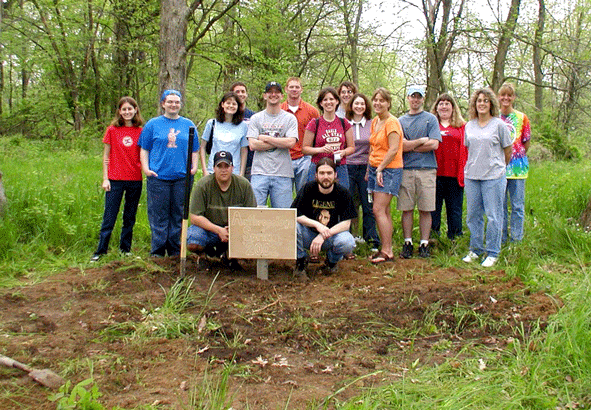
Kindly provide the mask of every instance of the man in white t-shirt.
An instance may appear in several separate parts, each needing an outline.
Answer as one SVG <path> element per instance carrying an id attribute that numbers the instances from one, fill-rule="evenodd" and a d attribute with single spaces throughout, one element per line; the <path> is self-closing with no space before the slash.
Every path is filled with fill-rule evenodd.
<path id="1" fill-rule="evenodd" d="M 266 108 L 262 111 L 253 115 L 250 121 L 247 136 L 250 148 L 254 152 L 251 174 L 251 182 L 257 201 L 258 206 L 266 206 L 268 197 L 271 202 L 271 208 L 289 208 L 292 201 L 292 179 L 294 175 L 289 149 L 293 147 L 298 140 L 297 119 L 280 108 L 283 97 L 282 88 L 279 83 L 272 81 L 267 84 L 263 96 L 266 102 Z"/>

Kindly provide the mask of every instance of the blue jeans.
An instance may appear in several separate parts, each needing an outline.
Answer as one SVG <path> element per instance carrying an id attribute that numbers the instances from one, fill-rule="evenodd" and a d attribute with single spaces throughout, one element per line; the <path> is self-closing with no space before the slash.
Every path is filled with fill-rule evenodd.
<path id="1" fill-rule="evenodd" d="M 343 187 L 349 191 L 349 181 L 348 170 L 347 165 L 338 165 L 336 168 L 337 178 L 337 182 Z M 308 174 L 308 182 L 315 180 L 316 164 L 311 163 Z"/>
<path id="2" fill-rule="evenodd" d="M 353 237 L 350 232 L 344 231 L 332 236 L 324 241 L 322 248 L 327 254 L 327 260 L 331 263 L 335 263 L 341 260 L 345 254 L 351 253 L 355 247 L 355 242 Z M 318 235 L 317 231 L 299 223 L 297 223 L 297 257 L 298 259 L 306 257 L 308 251 L 314 238 Z"/>
<path id="3" fill-rule="evenodd" d="M 503 212 L 503 208 L 506 186 L 506 178 L 503 174 L 502 178 L 490 180 L 479 180 L 465 179 L 465 189 L 467 205 L 467 225 L 470 231 L 470 250 L 479 255 L 486 251 L 487 256 L 498 257 L 501 247 Z M 486 235 L 486 250 L 483 245 L 484 233 L 484 217 L 485 213 L 487 218 Z"/>
<path id="4" fill-rule="evenodd" d="M 148 217 L 152 234 L 151 241 L 151 255 L 165 256 L 166 252 L 170 256 L 174 256 L 180 254 L 180 242 L 185 185 L 185 178 L 174 180 L 163 180 L 153 177 L 147 177 L 147 205 Z"/>
<path id="5" fill-rule="evenodd" d="M 371 247 L 380 248 L 380 241 L 376 226 L 375 218 L 373 213 L 372 204 L 370 204 L 368 200 L 367 181 L 365 180 L 365 176 L 367 169 L 367 165 L 354 165 L 348 164 L 347 167 L 349 179 L 349 188 L 350 192 L 353 196 L 357 195 L 361 204 L 363 217 L 363 237 L 367 243 L 371 244 Z"/>
<path id="6" fill-rule="evenodd" d="M 524 232 L 525 202 L 525 179 L 507 179 L 507 186 L 504 204 L 504 212 L 503 231 L 502 242 L 506 243 L 509 236 L 508 225 L 509 219 L 508 202 L 510 201 L 511 208 L 510 225 L 510 240 L 514 242 L 521 241 L 523 238 Z"/>
<path id="7" fill-rule="evenodd" d="M 271 176 L 255 174 L 256 175 L 251 175 L 251 185 L 253 189 L 258 206 L 266 206 L 268 197 L 270 197 L 271 205 L 272 208 L 290 208 L 293 199 L 292 182 L 291 178 L 287 177 Z"/>
<path id="8" fill-rule="evenodd" d="M 443 203 L 445 202 L 448 229 L 447 232 L 447 237 L 452 240 L 456 237 L 462 235 L 462 213 L 464 188 L 459 185 L 456 177 L 446 177 L 438 176 L 436 180 L 436 209 L 432 213 L 432 230 L 439 234 L 441 225 L 441 218 Z"/>
<path id="9" fill-rule="evenodd" d="M 111 235 L 114 226 L 116 222 L 123 196 L 125 195 L 125 199 L 122 222 L 122 226 L 119 249 L 123 252 L 130 252 L 132 243 L 133 229 L 136 219 L 137 210 L 142 190 L 142 181 L 132 181 L 110 180 L 111 190 L 105 193 L 105 205 L 103 219 L 99 236 L 99 243 L 95 254 L 103 254 L 107 253 Z"/>
<path id="10" fill-rule="evenodd" d="M 292 180 L 295 185 L 296 194 L 306 184 L 309 170 L 311 162 L 311 157 L 308 155 L 306 155 L 297 159 L 292 159 L 292 164 L 294 172 L 294 177 Z"/>

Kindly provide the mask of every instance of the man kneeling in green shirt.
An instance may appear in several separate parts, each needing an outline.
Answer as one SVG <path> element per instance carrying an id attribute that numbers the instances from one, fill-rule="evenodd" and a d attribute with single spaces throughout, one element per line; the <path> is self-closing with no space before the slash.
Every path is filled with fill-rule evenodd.
<path id="1" fill-rule="evenodd" d="M 223 263 L 232 270 L 244 270 L 235 259 L 229 260 L 227 254 L 229 234 L 228 225 L 228 207 L 256 207 L 257 203 L 251 186 L 246 178 L 233 174 L 233 157 L 228 151 L 218 151 L 214 157 L 213 173 L 200 179 L 196 184 L 191 195 L 190 214 L 191 225 L 188 230 L 187 241 L 189 250 L 196 253 L 205 253 L 210 256 L 220 256 Z"/>

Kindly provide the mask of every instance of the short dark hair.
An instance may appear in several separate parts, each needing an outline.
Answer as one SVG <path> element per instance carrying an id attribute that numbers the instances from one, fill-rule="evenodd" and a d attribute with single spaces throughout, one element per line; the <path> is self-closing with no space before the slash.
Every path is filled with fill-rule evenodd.
<path id="1" fill-rule="evenodd" d="M 351 89 L 354 94 L 359 92 L 358 87 L 354 82 L 348 81 L 344 81 L 339 85 L 338 89 L 338 93 L 340 96 L 340 93 L 343 87 L 346 87 Z"/>
<path id="2" fill-rule="evenodd" d="M 352 98 L 350 103 L 346 111 L 346 117 L 348 120 L 352 120 L 354 115 L 354 113 L 352 109 L 353 102 L 358 98 L 362 98 L 364 100 L 366 108 L 363 114 L 366 120 L 371 120 L 372 114 L 372 109 L 371 104 L 367 96 L 362 93 L 356 93 Z"/>
<path id="3" fill-rule="evenodd" d="M 332 87 L 327 87 L 325 88 L 324 88 L 320 91 L 316 102 L 318 107 L 321 112 L 323 112 L 323 108 L 321 105 L 322 100 L 326 97 L 327 94 L 332 94 L 338 102 L 340 106 L 340 98 L 336 90 Z"/>
<path id="4" fill-rule="evenodd" d="M 329 157 L 324 157 L 320 159 L 316 165 L 316 168 L 315 173 L 319 172 L 318 171 L 318 168 L 323 165 L 327 165 L 331 167 L 335 172 L 336 174 L 336 165 L 333 159 Z"/>
<path id="5" fill-rule="evenodd" d="M 225 122 L 225 113 L 222 104 L 226 101 L 231 98 L 235 100 L 238 106 L 237 112 L 233 114 L 232 119 L 232 124 L 237 125 L 243 121 L 244 117 L 244 108 L 240 101 L 239 97 L 233 92 L 231 91 L 224 94 L 221 99 L 216 110 L 216 120 L 221 123 Z"/>
<path id="6" fill-rule="evenodd" d="M 236 82 L 232 83 L 229 89 L 229 90 L 233 92 L 235 88 L 235 87 L 240 86 L 244 87 L 247 91 L 248 91 L 247 87 L 245 83 L 241 81 L 234 81 Z"/>

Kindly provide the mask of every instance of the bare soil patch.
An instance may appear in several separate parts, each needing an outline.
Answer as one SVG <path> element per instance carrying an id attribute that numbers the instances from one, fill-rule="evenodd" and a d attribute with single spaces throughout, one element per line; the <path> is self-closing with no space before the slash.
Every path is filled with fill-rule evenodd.
<path id="1" fill-rule="evenodd" d="M 188 408 L 192 398 L 205 386 L 204 377 L 215 380 L 224 367 L 232 369 L 228 380 L 232 409 L 285 409 L 302 409 L 335 393 L 341 401 L 360 393 L 363 388 L 384 384 L 402 375 L 418 359 L 418 366 L 433 365 L 450 359 L 462 361 L 462 349 L 470 344 L 502 349 L 510 338 L 518 338 L 521 325 L 527 333 L 536 321 L 546 322 L 548 316 L 556 311 L 555 301 L 542 293 L 531 293 L 519 279 L 508 279 L 503 271 L 436 267 L 428 260 L 399 260 L 374 267 L 366 260 L 342 261 L 338 275 L 320 276 L 319 265 L 310 265 L 311 283 L 295 283 L 291 275 L 293 262 L 271 262 L 269 267 L 270 281 L 257 280 L 255 261 L 243 262 L 247 272 L 237 274 L 224 270 L 221 265 L 198 263 L 195 258 L 187 261 L 187 271 L 193 279 L 194 302 L 185 311 L 198 317 L 203 312 L 205 320 L 196 320 L 193 330 L 184 330 L 185 335 L 174 339 L 153 335 L 133 337 L 133 330 L 147 321 L 147 314 L 163 304 L 166 293 L 178 277 L 178 260 L 163 259 L 151 262 L 121 261 L 82 271 L 74 269 L 53 276 L 46 281 L 0 292 L 0 352 L 38 368 L 50 368 L 75 384 L 93 375 L 107 408 L 158 404 L 165 408 Z M 54 409 L 56 404 L 46 400 L 50 392 L 14 369 L 0 369 L 0 409 Z"/>

